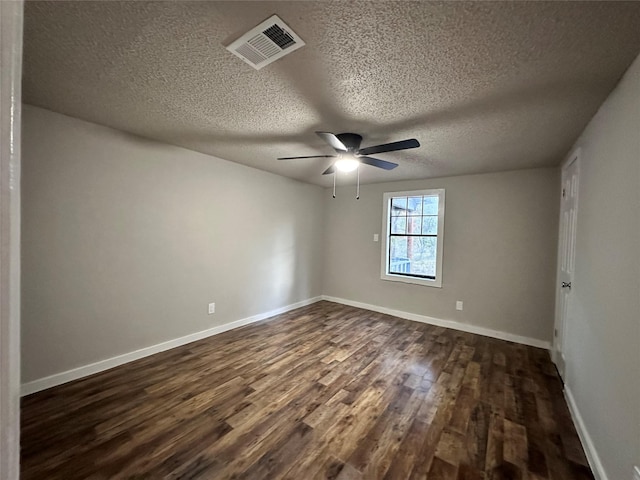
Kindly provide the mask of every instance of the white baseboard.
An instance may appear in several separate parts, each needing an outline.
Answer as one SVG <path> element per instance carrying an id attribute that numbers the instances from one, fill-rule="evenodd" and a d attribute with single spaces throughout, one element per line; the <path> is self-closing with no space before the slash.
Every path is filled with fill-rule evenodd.
<path id="1" fill-rule="evenodd" d="M 234 329 L 253 323 L 320 301 L 323 298 L 318 296 L 263 313 L 228 323 L 144 348 L 93 363 L 22 384 L 21 389 L 21 397 L 91 375 L 145 357 Z"/>
<path id="2" fill-rule="evenodd" d="M 634 479 L 632 480 L 640 480 L 640 467 L 636 466 L 634 468 Z"/>
<path id="3" fill-rule="evenodd" d="M 565 384 L 564 392 L 571 415 L 586 455 L 589 464 L 596 480 L 609 480 L 590 436 L 587 430 L 584 422 L 578 409 L 573 396 L 569 387 Z M 640 478 L 640 477 L 636 471 L 636 477 Z"/>
<path id="4" fill-rule="evenodd" d="M 550 350 L 551 346 L 550 342 L 529 337 L 521 336 L 477 326 L 458 322 L 450 320 L 445 320 L 423 315 L 411 313 L 393 309 L 330 296 L 323 295 L 321 299 L 333 302 L 364 309 L 386 314 L 409 320 L 415 321 L 462 331 L 490 337 Z"/>

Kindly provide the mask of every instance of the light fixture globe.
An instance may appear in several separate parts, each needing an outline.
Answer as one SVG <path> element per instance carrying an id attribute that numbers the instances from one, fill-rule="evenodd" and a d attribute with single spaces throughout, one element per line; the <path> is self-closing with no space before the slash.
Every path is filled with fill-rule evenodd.
<path id="1" fill-rule="evenodd" d="M 358 160 L 352 157 L 342 157 L 336 161 L 334 165 L 336 169 L 342 172 L 349 172 L 353 171 L 357 169 L 360 163 Z"/>

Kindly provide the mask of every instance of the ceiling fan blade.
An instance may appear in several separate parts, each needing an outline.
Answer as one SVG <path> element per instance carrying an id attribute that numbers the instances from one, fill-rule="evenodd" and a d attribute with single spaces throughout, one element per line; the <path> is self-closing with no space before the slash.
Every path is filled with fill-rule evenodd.
<path id="1" fill-rule="evenodd" d="M 334 155 L 316 155 L 312 156 L 306 156 L 286 157 L 280 157 L 276 159 L 278 160 L 290 160 L 297 159 L 318 158 L 332 158 L 337 157 Z"/>
<path id="2" fill-rule="evenodd" d="M 398 166 L 398 164 L 391 162 L 370 157 L 363 156 L 361 157 L 357 157 L 361 163 L 388 170 L 392 170 Z"/>
<path id="3" fill-rule="evenodd" d="M 330 167 L 325 170 L 322 174 L 323 175 L 331 174 L 334 173 L 335 170 L 334 165 L 331 165 Z"/>
<path id="4" fill-rule="evenodd" d="M 347 148 L 334 133 L 327 132 L 314 132 L 332 146 L 336 151 L 341 151 L 345 152 L 349 150 Z"/>
<path id="5" fill-rule="evenodd" d="M 416 148 L 420 146 L 420 143 L 415 139 L 408 139 L 406 140 L 379 145 L 375 146 L 367 147 L 360 149 L 357 153 L 361 155 L 366 155 L 387 152 Z"/>

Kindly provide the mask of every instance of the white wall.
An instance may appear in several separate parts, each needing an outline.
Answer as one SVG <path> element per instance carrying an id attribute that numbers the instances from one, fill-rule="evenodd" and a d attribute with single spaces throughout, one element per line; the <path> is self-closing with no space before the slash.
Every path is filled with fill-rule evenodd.
<path id="1" fill-rule="evenodd" d="M 22 333 L 23 383 L 298 302 L 321 294 L 323 189 L 184 149 L 154 142 L 31 106 L 25 105 L 23 129 L 23 278 Z M 216 301 L 216 315 L 207 315 L 207 303 Z"/>
<path id="2" fill-rule="evenodd" d="M 367 185 L 362 187 L 360 200 L 355 201 L 355 187 L 339 188 L 336 200 L 325 194 L 326 233 L 324 291 L 327 295 L 415 314 L 453 321 L 538 340 L 550 341 L 553 329 L 559 178 L 557 169 L 553 168 Z M 380 280 L 381 244 L 373 242 L 373 233 L 381 233 L 384 192 L 415 190 L 426 188 L 446 188 L 446 207 L 444 229 L 444 260 L 442 289 Z M 456 299 L 464 302 L 464 311 L 455 311 Z"/>
<path id="3" fill-rule="evenodd" d="M 581 156 L 575 275 L 573 279 L 565 349 L 567 384 L 609 480 L 623 480 L 632 478 L 632 464 L 640 464 L 640 57 L 638 57 L 575 144 L 581 149 Z"/>

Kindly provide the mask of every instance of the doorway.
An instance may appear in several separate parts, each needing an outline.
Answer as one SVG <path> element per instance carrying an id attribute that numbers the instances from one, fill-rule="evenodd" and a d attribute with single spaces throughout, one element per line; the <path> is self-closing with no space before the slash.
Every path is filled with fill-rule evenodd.
<path id="1" fill-rule="evenodd" d="M 567 336 L 567 319 L 570 312 L 572 287 L 574 289 L 573 280 L 575 268 L 575 255 L 578 199 L 579 181 L 579 151 L 574 151 L 562 167 L 561 174 L 561 195 L 557 279 L 557 290 L 556 313 L 552 356 L 563 382 L 566 377 L 565 351 Z"/>

